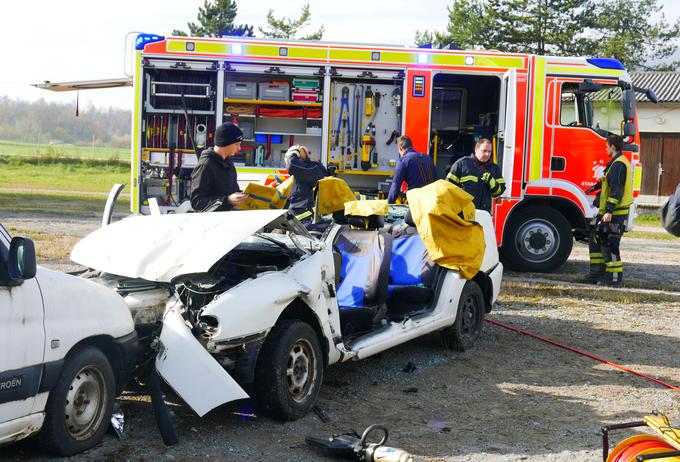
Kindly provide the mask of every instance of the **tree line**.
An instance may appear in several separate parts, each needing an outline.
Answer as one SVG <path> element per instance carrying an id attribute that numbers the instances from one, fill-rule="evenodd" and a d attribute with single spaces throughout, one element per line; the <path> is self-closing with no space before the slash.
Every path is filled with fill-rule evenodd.
<path id="1" fill-rule="evenodd" d="M 676 70 L 680 62 L 670 60 L 677 50 L 680 33 L 680 19 L 673 22 L 667 21 L 660 0 L 453 0 L 448 9 L 448 25 L 445 31 L 415 31 L 414 43 L 418 46 L 429 45 L 442 48 L 474 49 L 478 48 L 508 52 L 534 53 L 539 55 L 615 57 L 630 69 Z M 189 22 L 187 26 L 189 35 L 210 37 L 231 36 L 255 36 L 254 26 L 246 24 L 236 24 L 237 8 L 236 0 L 204 0 L 203 6 L 199 7 L 197 23 Z M 267 27 L 258 29 L 262 38 L 319 40 L 323 38 L 324 26 L 304 35 L 301 31 L 310 25 L 311 13 L 308 3 L 303 5 L 299 18 L 277 18 L 271 8 L 267 14 Z M 188 35 L 185 31 L 175 29 L 172 35 Z"/>
<path id="2" fill-rule="evenodd" d="M 131 111 L 114 108 L 97 108 L 91 105 L 80 110 L 79 117 L 75 117 L 74 104 L 47 102 L 43 99 L 31 102 L 0 96 L 0 139 L 5 140 L 44 144 L 57 142 L 73 144 L 91 145 L 93 141 L 98 146 L 108 146 L 125 148 L 130 146 L 130 129 Z"/>
<path id="3" fill-rule="evenodd" d="M 680 33 L 680 19 L 671 23 L 665 17 L 662 6 L 658 0 L 454 0 L 448 11 L 448 25 L 445 31 L 416 31 L 415 40 L 417 45 L 432 43 L 436 46 L 446 46 L 464 49 L 482 48 L 507 52 L 524 52 L 542 55 L 612 57 L 622 62 L 627 68 L 637 70 L 676 70 L 680 62 L 667 62 L 677 50 Z"/>

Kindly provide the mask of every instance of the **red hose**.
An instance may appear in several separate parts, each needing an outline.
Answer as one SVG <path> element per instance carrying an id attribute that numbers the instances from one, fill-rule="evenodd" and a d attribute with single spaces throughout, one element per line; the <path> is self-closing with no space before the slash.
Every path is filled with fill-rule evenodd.
<path id="1" fill-rule="evenodd" d="M 534 333 L 517 328 L 491 319 L 485 318 L 486 322 L 499 326 L 542 341 L 547 343 L 567 350 L 611 366 L 651 381 L 657 384 L 675 391 L 680 392 L 680 387 L 669 384 L 655 378 L 630 369 L 620 365 L 593 355 L 578 349 L 564 345 Z"/>

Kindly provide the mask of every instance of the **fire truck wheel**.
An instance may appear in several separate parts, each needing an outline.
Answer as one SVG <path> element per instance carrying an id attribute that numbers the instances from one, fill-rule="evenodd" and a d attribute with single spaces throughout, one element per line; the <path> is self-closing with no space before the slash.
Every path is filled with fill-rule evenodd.
<path id="1" fill-rule="evenodd" d="M 573 237 L 570 224 L 562 214 L 554 209 L 546 206 L 528 207 L 519 211 L 512 217 L 508 226 L 501 251 L 503 263 L 507 268 L 519 271 L 540 272 L 547 272 L 557 269 L 566 261 L 571 252 L 573 244 Z"/>

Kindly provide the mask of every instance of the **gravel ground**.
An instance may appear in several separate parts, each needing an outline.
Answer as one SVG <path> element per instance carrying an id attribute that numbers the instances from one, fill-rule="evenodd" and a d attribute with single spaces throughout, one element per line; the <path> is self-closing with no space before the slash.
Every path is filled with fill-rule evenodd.
<path id="1" fill-rule="evenodd" d="M 592 360 L 487 323 L 477 346 L 463 353 L 446 352 L 436 335 L 422 338 L 360 362 L 337 365 L 326 370 L 318 405 L 328 419 L 325 423 L 315 412 L 297 421 L 282 423 L 256 414 L 253 402 L 222 406 L 201 419 L 170 394 L 181 443 L 168 449 L 161 441 L 147 396 L 127 391 L 121 400 L 129 427 L 123 441 L 108 435 L 101 445 L 72 459 L 78 461 L 111 460 L 261 460 L 304 461 L 329 460 L 304 444 L 306 435 L 328 436 L 353 430 L 360 432 L 371 423 L 383 423 L 391 430 L 389 444 L 409 451 L 422 461 L 594 461 L 601 457 L 599 429 L 604 424 L 636 420 L 654 410 L 667 414 L 671 420 L 680 423 L 680 394 Z M 499 301 L 489 318 L 536 333 L 680 386 L 680 322 L 680 241 L 623 238 L 622 251 L 627 290 L 601 289 L 574 283 L 587 269 L 587 246 L 577 243 L 569 260 L 556 274 L 507 274 Z M 53 218 L 0 216 L 3 225 L 83 236 L 99 225 L 96 220 L 71 220 L 55 223 Z M 0 460 L 48 460 L 30 439 L 0 450 Z M 77 269 L 66 261 L 49 261 L 42 264 L 62 270 Z M 615 442 L 633 432 L 614 434 Z"/>

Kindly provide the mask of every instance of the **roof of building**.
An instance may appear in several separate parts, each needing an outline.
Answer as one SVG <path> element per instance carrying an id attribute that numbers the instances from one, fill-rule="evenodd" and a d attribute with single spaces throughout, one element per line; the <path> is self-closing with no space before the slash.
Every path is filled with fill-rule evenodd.
<path id="1" fill-rule="evenodd" d="M 654 90 L 659 103 L 680 103 L 680 72 L 668 71 L 646 71 L 642 72 L 632 72 L 630 73 L 633 84 L 637 87 L 644 88 L 648 88 Z M 637 93 L 636 98 L 638 102 L 649 102 L 649 100 L 643 93 Z"/>

